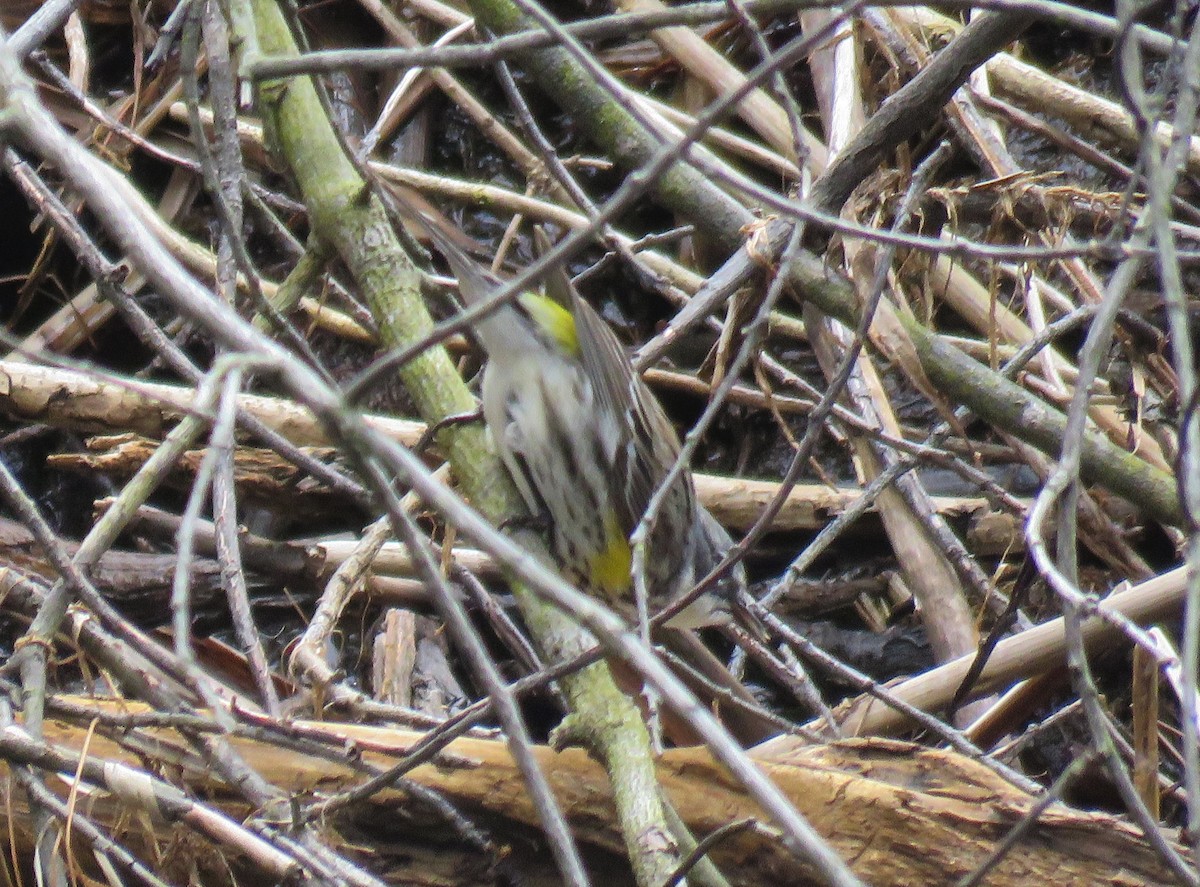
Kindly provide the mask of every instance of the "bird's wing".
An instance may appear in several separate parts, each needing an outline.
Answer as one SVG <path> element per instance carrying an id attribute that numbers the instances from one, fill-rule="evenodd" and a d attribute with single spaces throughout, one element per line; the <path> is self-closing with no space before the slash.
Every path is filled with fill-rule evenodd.
<path id="1" fill-rule="evenodd" d="M 651 497 L 678 453 L 679 445 L 674 430 L 657 401 L 634 372 L 628 358 L 612 330 L 577 292 L 571 291 L 571 309 L 576 321 L 580 358 L 593 388 L 596 406 L 602 417 L 602 444 L 614 470 L 623 480 L 624 499 L 618 505 L 627 532 L 631 532 L 644 513 Z"/>

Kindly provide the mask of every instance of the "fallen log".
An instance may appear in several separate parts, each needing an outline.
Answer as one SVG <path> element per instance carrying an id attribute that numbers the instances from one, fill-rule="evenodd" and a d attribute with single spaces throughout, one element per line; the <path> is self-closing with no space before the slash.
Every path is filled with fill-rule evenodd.
<path id="1" fill-rule="evenodd" d="M 981 765 L 956 754 L 890 740 L 854 740 L 796 749 L 785 758 L 758 762 L 866 884 L 949 884 L 975 869 L 1036 802 Z M 1114 816 L 1052 804 L 989 873 L 987 884 L 1138 885 L 1170 883 L 1170 875 L 1134 827 Z M 730 832 L 712 848 L 711 857 L 734 885 L 809 884 L 813 874 L 784 848 L 749 797 L 702 748 L 670 749 L 658 761 L 660 783 L 694 834 L 701 837 L 743 819 L 748 826 Z M 399 729 L 315 722 L 278 724 L 285 734 L 327 747 L 327 756 L 248 736 L 229 736 L 229 748 L 304 809 L 360 785 L 369 771 L 390 767 L 422 738 L 422 733 Z M 505 742 L 460 737 L 431 762 L 412 769 L 406 778 L 447 798 L 457 809 L 485 823 L 505 849 L 509 862 L 520 865 L 537 839 L 538 817 Z M 170 773 L 194 796 L 206 797 L 239 817 L 245 812 L 207 766 L 202 766 L 177 730 L 144 720 L 148 710 L 136 704 L 73 699 L 94 712 L 101 726 L 89 737 L 87 727 L 59 719 L 47 720 L 44 737 L 55 748 L 76 758 L 86 744 L 88 761 L 142 767 L 152 757 L 155 773 Z M 536 747 L 534 755 L 547 774 L 577 840 L 601 871 L 618 866 L 624 843 L 614 823 L 605 772 L 583 750 Z M 428 852 L 428 838 L 410 830 L 408 794 L 401 786 L 382 790 L 349 809 L 352 820 L 387 829 L 393 848 L 412 842 L 416 859 Z M 0 758 L 24 762 L 8 745 L 13 728 L 0 735 Z M 105 794 L 102 786 L 88 794 L 93 806 Z M 544 857 L 535 880 L 548 877 Z M 122 741 L 135 735 L 136 752 Z M 336 830 L 339 817 L 321 820 Z"/>

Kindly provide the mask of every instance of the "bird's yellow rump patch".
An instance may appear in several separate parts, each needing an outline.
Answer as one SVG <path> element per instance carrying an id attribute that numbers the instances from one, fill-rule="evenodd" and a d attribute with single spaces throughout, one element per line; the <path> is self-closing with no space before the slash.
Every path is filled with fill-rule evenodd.
<path id="1" fill-rule="evenodd" d="M 604 549 L 592 557 L 589 563 L 590 581 L 610 599 L 625 597 L 629 588 L 632 562 L 632 549 L 628 540 L 618 526 L 616 516 L 610 512 L 605 519 L 605 535 L 606 543 Z"/>

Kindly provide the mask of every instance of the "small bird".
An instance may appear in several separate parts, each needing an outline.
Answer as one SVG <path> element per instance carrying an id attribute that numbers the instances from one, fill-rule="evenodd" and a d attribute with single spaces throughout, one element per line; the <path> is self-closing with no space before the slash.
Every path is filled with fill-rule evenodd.
<path id="1" fill-rule="evenodd" d="M 603 600 L 627 618 L 636 618 L 630 537 L 680 452 L 679 439 L 658 401 L 635 372 L 616 335 L 563 276 L 564 303 L 527 291 L 478 322 L 474 329 L 487 357 L 482 386 L 483 415 L 497 448 L 531 515 L 547 517 L 550 546 L 563 577 Z M 647 541 L 646 575 L 650 616 L 686 594 L 720 562 L 733 543 L 729 535 L 697 499 L 691 473 L 685 470 L 671 482 Z M 457 280 L 461 295 L 468 306 L 487 300 L 503 283 L 459 248 L 431 219 L 420 219 Z M 671 628 L 695 628 L 730 621 L 729 601 L 746 583 L 740 564 L 714 587 L 667 622 Z"/>

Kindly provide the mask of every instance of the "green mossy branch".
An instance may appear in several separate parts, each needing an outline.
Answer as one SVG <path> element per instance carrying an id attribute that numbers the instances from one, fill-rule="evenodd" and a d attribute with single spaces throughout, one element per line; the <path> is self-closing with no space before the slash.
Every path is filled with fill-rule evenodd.
<path id="1" fill-rule="evenodd" d="M 1059 456 L 1067 418 L 1061 411 L 945 342 L 907 311 L 895 310 L 929 381 L 955 403 L 969 407 L 979 418 L 1031 445 L 1054 459 Z M 1170 525 L 1181 526 L 1183 520 L 1175 478 L 1093 431 L 1084 436 L 1080 473 L 1086 481 L 1099 484 L 1143 509 L 1151 518 Z M 859 321 L 859 307 L 853 288 L 844 278 L 833 276 L 826 265 L 810 254 L 803 254 L 787 268 L 793 288 L 828 314 L 855 328 Z"/>
<path id="2" fill-rule="evenodd" d="M 434 327 L 420 293 L 421 273 L 401 246 L 383 205 L 345 154 L 309 77 L 263 82 L 260 90 L 262 114 L 275 151 L 292 173 L 309 212 L 313 234 L 341 257 L 378 323 L 385 346 L 399 348 L 422 339 Z M 645 885 L 659 884 L 674 870 L 679 858 L 659 799 L 649 736 L 635 704 L 615 686 L 606 666 L 600 663 L 561 680 L 572 709 L 572 735 L 582 737 L 607 766 L 618 814 L 638 883 Z M 520 500 L 479 424 L 448 426 L 439 433 L 439 445 L 451 463 L 462 490 L 476 507 L 496 523 L 523 512 Z M 399 374 L 424 420 L 430 424 L 475 409 L 475 401 L 442 347 L 434 347 L 406 365 Z M 527 622 L 545 656 L 552 662 L 568 661 L 593 645 L 592 638 L 569 619 L 514 582 L 513 589 Z M 275 0 L 253 0 L 255 43 L 263 56 L 296 57 L 298 50 Z M 546 559 L 539 537 L 525 532 L 519 539 L 526 549 Z"/>
<path id="3" fill-rule="evenodd" d="M 630 111 L 615 101 L 596 79 L 566 48 L 554 47 L 529 51 L 521 56 L 520 64 L 592 140 L 611 157 L 631 172 L 646 166 L 661 148 L 660 140 L 644 128 Z M 741 229 L 754 218 L 740 203 L 716 186 L 708 176 L 685 163 L 675 162 L 656 178 L 650 188 L 660 204 L 688 219 L 705 218 L 704 230 L 713 245 L 728 253 L 734 252 L 742 243 Z M 541 28 L 513 4 L 504 0 L 470 0 L 470 7 L 478 22 L 497 35 Z"/>
<path id="4" fill-rule="evenodd" d="M 901 317 L 931 382 L 953 401 L 969 406 L 978 416 L 1055 458 L 1059 456 L 1067 422 L 1064 414 L 1011 381 L 939 339 L 908 314 Z M 1180 526 L 1183 521 L 1177 486 L 1173 477 L 1113 443 L 1105 436 L 1094 431 L 1084 435 L 1080 473 L 1085 481 L 1099 484 L 1142 508 L 1151 518 L 1166 524 Z"/>
<path id="5" fill-rule="evenodd" d="M 1054 458 L 1060 452 L 1065 420 L 1061 412 L 938 340 L 933 332 L 910 319 L 904 321 L 927 376 L 961 403 L 985 419 Z M 656 151 L 657 142 L 626 109 L 620 107 L 594 77 L 563 48 L 533 49 L 521 55 L 521 64 L 560 107 L 569 114 L 612 159 L 632 172 L 642 167 Z M 1095 434 L 1086 435 L 1081 470 L 1086 479 L 1100 483 L 1142 508 L 1155 519 L 1178 525 L 1182 519 L 1173 478 Z M 710 242 L 723 245 L 731 255 L 742 243 L 748 212 L 700 173 L 677 163 L 661 178 L 653 192 L 659 201 L 694 226 Z M 818 256 L 801 250 L 785 270 L 792 292 L 854 329 L 858 325 L 859 305 L 852 286 L 843 277 L 835 276 Z M 470 0 L 473 13 L 493 32 L 507 34 L 537 26 L 511 0 Z M 777 221 L 770 226 L 769 239 L 778 250 L 786 238 L 791 225 Z M 755 261 L 742 256 L 732 261 Z"/>

